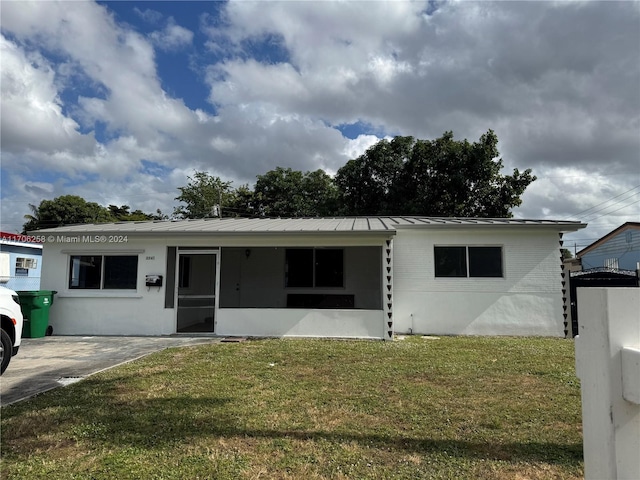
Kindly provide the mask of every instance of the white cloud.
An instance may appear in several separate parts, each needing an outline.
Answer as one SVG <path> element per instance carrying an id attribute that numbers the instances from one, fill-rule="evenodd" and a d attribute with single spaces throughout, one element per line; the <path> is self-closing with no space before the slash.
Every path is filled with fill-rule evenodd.
<path id="1" fill-rule="evenodd" d="M 272 65 L 249 60 L 232 60 L 215 66 L 216 75 L 210 76 L 212 102 L 222 104 L 270 103 L 275 110 L 323 118 L 333 124 L 358 121 L 384 125 L 390 131 L 431 139 L 450 129 L 458 136 L 474 139 L 489 128 L 494 128 L 509 154 L 511 163 L 522 168 L 537 166 L 538 162 L 601 165 L 604 153 L 619 149 L 623 154 L 615 161 L 628 170 L 632 152 L 640 150 L 640 92 L 637 87 L 640 72 L 636 46 L 640 40 L 638 4 L 575 3 L 469 2 L 446 2 L 430 18 L 423 13 L 426 4 L 402 2 L 277 3 L 267 10 L 252 2 L 228 4 L 229 38 L 241 46 L 243 40 L 269 35 L 282 38 L 282 48 L 288 52 L 289 62 Z M 216 27 L 211 39 L 219 38 L 223 31 Z"/>
<path id="2" fill-rule="evenodd" d="M 637 173 L 623 179 L 616 175 L 600 174 L 593 172 L 586 172 L 578 167 L 566 167 L 558 166 L 540 170 L 535 172 L 539 178 L 524 193 L 522 206 L 514 210 L 516 218 L 544 218 L 578 220 L 589 224 L 589 234 L 582 231 L 566 236 L 568 240 L 588 236 L 594 240 L 614 229 L 626 221 L 640 221 L 640 167 Z"/>
<path id="3" fill-rule="evenodd" d="M 160 12 L 152 9 L 148 9 L 142 10 L 137 7 L 134 7 L 133 11 L 143 20 L 148 23 L 153 24 L 157 24 L 162 20 L 163 16 Z"/>
<path id="4" fill-rule="evenodd" d="M 155 45 L 160 49 L 169 51 L 176 50 L 191 44 L 194 36 L 193 32 L 175 23 L 174 17 L 169 17 L 166 25 L 163 30 L 152 32 L 150 36 Z"/>
<path id="5" fill-rule="evenodd" d="M 204 26 L 210 47 L 225 60 L 212 65 L 195 64 L 194 69 L 205 72 L 216 114 L 191 109 L 165 91 L 156 64 L 165 49 L 176 55 L 202 47 L 199 36 L 152 9 L 135 9 L 139 17 L 161 29 L 146 37 L 131 26 L 117 23 L 107 6 L 93 3 L 5 2 L 2 7 L 2 143 L 3 167 L 15 182 L 26 181 L 35 189 L 12 192 L 30 202 L 36 193 L 67 194 L 70 187 L 99 203 L 127 203 L 133 208 L 170 210 L 176 190 L 194 170 L 205 170 L 237 182 L 254 182 L 255 176 L 279 165 L 304 170 L 323 168 L 332 173 L 378 140 L 373 134 L 349 140 L 330 125 L 356 123 L 374 125 L 380 135 L 412 135 L 418 138 L 434 138 L 451 129 L 457 138 L 475 140 L 490 127 L 497 132 L 506 168 L 531 168 L 541 178 L 528 189 L 517 215 L 567 217 L 639 183 L 638 153 L 640 149 L 640 62 L 638 56 L 640 4 L 632 2 L 445 2 L 431 15 L 426 15 L 427 2 L 231 2 L 222 6 L 224 20 Z M 164 180 L 140 170 L 141 159 L 157 163 L 166 174 Z M 64 179 L 46 190 L 38 172 L 62 172 Z M 91 129 L 106 131 L 105 139 L 97 144 Z M 611 222 L 621 220 L 624 209 L 610 216 Z M 264 56 L 254 59 L 255 46 L 261 46 Z M 3 224 L 8 213 L 3 190 Z M 74 90 L 79 80 L 85 88 Z"/>
<path id="6" fill-rule="evenodd" d="M 364 154 L 366 150 L 375 144 L 381 139 L 374 135 L 359 135 L 357 138 L 348 140 L 343 150 L 344 156 L 348 159 L 355 159 Z M 386 137 L 387 140 L 391 140 L 392 137 Z"/>
<path id="7" fill-rule="evenodd" d="M 62 103 L 55 84 L 55 70 L 46 59 L 36 52 L 26 52 L 2 35 L 0 39 L 0 54 L 2 58 L 0 108 L 2 112 L 1 119 L 1 139 L 3 151 L 15 153 L 29 151 L 45 152 L 67 150 L 86 154 L 92 150 L 93 138 L 78 133 L 78 124 L 62 112 Z"/>

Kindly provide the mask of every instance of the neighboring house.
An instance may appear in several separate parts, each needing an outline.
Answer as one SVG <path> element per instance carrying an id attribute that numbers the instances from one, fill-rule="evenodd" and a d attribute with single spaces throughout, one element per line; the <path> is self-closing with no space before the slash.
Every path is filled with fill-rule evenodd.
<path id="1" fill-rule="evenodd" d="M 615 270 L 628 270 L 633 271 L 637 270 L 640 262 L 640 223 L 636 222 L 627 222 L 622 225 L 585 248 L 576 253 L 576 257 L 581 260 L 582 270 L 587 270 L 595 268 L 605 268 Z"/>
<path id="2" fill-rule="evenodd" d="M 42 264 L 42 254 L 43 248 L 40 242 L 32 241 L 32 237 L 12 233 L 0 232 L 0 284 L 15 291 L 26 290 L 39 290 Z"/>
<path id="3" fill-rule="evenodd" d="M 570 316 L 572 336 L 578 335 L 579 327 L 579 307 L 577 303 L 577 288 L 602 287 L 638 287 L 640 283 L 639 275 L 640 265 L 640 222 L 627 222 L 575 254 L 581 265 L 581 269 L 574 271 L 570 271 Z"/>
<path id="4" fill-rule="evenodd" d="M 563 305 L 565 293 L 560 250 L 562 234 L 583 228 L 587 225 L 571 221 L 409 217 L 362 217 L 352 218 L 240 219 L 235 218 L 80 225 L 38 231 L 45 236 L 42 288 L 58 291 L 49 319 L 57 334 L 94 335 L 159 335 L 200 332 L 225 336 L 296 336 L 392 339 L 395 333 L 565 336 L 567 327 Z"/>
<path id="5" fill-rule="evenodd" d="M 582 270 L 582 267 L 580 259 L 575 257 L 573 258 L 567 258 L 563 259 L 563 263 L 565 267 L 565 272 L 569 272 L 570 273 L 580 271 Z"/>

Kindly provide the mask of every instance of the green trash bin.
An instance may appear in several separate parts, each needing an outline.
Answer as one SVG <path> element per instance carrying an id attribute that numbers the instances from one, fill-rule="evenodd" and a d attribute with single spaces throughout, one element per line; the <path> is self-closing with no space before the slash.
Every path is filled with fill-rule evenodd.
<path id="1" fill-rule="evenodd" d="M 36 291 L 18 291 L 21 308 L 24 318 L 22 334 L 23 338 L 39 338 L 52 334 L 52 329 L 49 325 L 49 310 L 54 300 L 54 296 L 58 291 L 44 290 Z"/>

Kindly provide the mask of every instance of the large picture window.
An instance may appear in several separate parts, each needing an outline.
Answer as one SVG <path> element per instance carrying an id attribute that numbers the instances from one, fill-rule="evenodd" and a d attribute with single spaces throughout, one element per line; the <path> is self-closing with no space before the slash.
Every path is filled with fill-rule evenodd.
<path id="1" fill-rule="evenodd" d="M 287 249 L 285 261 L 285 286 L 290 288 L 335 287 L 344 287 L 344 261 L 342 249 L 310 249 L 301 248 L 299 249 Z"/>
<path id="2" fill-rule="evenodd" d="M 137 281 L 138 255 L 74 255 L 70 257 L 69 289 L 124 289 L 135 290 Z"/>
<path id="3" fill-rule="evenodd" d="M 469 277 L 480 278 L 503 277 L 503 262 L 502 247 L 496 246 L 436 246 L 434 249 L 435 273 L 435 277 Z"/>

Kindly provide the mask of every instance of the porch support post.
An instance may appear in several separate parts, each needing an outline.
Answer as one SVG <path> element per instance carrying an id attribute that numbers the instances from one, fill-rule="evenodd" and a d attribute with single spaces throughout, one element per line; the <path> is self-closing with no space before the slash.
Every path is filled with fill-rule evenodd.
<path id="1" fill-rule="evenodd" d="M 384 341 L 392 341 L 394 333 L 393 316 L 393 239 L 389 238 L 383 243 L 382 254 L 382 274 L 383 296 L 383 319 L 384 323 L 383 334 Z"/>

